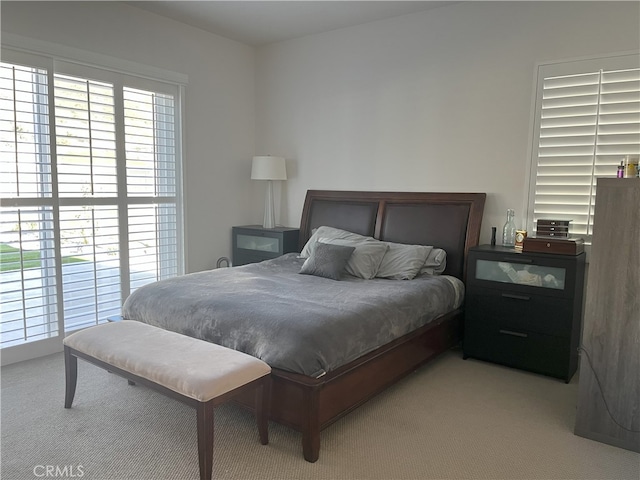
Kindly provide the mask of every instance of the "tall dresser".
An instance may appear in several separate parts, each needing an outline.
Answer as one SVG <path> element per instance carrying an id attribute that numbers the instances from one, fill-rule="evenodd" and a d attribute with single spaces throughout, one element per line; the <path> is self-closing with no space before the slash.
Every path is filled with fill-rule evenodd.
<path id="1" fill-rule="evenodd" d="M 631 450 L 640 452 L 640 179 L 598 179 L 592 247 L 590 256 L 585 311 L 580 359 L 579 394 L 575 433 L 581 436 Z"/>

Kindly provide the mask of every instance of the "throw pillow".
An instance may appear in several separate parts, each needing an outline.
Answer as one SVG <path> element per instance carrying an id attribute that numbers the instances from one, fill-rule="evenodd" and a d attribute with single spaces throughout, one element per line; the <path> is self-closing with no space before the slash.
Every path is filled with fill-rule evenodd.
<path id="1" fill-rule="evenodd" d="M 318 244 L 323 243 L 355 247 L 355 250 L 349 259 L 346 266 L 346 272 L 354 276 L 365 279 L 371 279 L 375 277 L 383 258 L 389 247 L 386 243 L 371 238 L 363 237 L 365 240 L 357 240 L 337 238 L 326 238 L 320 237 Z"/>
<path id="2" fill-rule="evenodd" d="M 340 280 L 344 272 L 348 261 L 356 247 L 323 243 L 318 241 L 312 255 L 305 260 L 299 273 L 318 276 L 335 280 Z"/>

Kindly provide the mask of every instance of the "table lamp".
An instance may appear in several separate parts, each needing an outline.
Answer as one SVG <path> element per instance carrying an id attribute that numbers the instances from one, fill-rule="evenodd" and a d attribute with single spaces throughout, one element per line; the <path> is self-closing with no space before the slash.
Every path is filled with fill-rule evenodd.
<path id="1" fill-rule="evenodd" d="M 253 156 L 251 178 L 253 180 L 268 180 L 266 195 L 263 227 L 270 229 L 275 227 L 275 215 L 273 189 L 273 180 L 287 180 L 286 171 L 285 158 L 273 156 Z"/>

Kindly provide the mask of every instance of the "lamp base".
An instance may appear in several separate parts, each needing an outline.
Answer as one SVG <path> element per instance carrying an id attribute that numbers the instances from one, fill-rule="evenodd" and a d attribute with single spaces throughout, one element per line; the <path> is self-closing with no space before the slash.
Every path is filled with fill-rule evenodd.
<path id="1" fill-rule="evenodd" d="M 263 223 L 263 228 L 267 229 L 271 229 L 275 228 L 275 210 L 274 205 L 273 184 L 273 180 L 268 180 L 265 202 L 265 207 Z"/>

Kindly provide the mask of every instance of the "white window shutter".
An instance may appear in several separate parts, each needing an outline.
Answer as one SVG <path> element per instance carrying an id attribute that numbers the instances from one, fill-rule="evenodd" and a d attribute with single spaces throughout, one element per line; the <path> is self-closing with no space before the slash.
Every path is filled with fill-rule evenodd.
<path id="1" fill-rule="evenodd" d="M 0 335 L 2 348 L 52 337 L 59 333 L 58 327 L 54 239 L 55 235 L 53 211 L 48 92 L 48 71 L 42 68 L 0 63 L 0 189 L 3 199 L 0 211 Z"/>
<path id="2" fill-rule="evenodd" d="M 177 173 L 175 132 L 176 122 L 175 98 L 168 94 L 124 87 L 126 166 L 128 195 L 136 198 L 136 204 L 128 207 L 130 286 L 131 291 L 146 283 L 177 275 L 179 266 L 175 252 L 178 252 L 177 207 Z"/>
<path id="3" fill-rule="evenodd" d="M 54 86 L 55 101 L 58 184 L 60 197 L 83 197 L 106 196 L 115 197 L 117 193 L 115 120 L 114 111 L 114 96 L 113 85 L 101 82 L 56 74 Z"/>
<path id="4" fill-rule="evenodd" d="M 586 68 L 581 73 L 555 74 L 561 68 L 555 63 L 552 74 L 547 75 L 543 66 L 539 77 L 534 154 L 534 169 L 532 177 L 532 188 L 529 220 L 534 232 L 537 220 L 542 218 L 549 219 L 570 220 L 570 235 L 583 237 L 589 244 L 592 232 L 597 177 L 616 177 L 617 167 L 626 155 L 640 155 L 640 68 L 602 69 L 595 70 Z M 576 64 L 571 64 L 566 70 L 576 69 Z"/>

